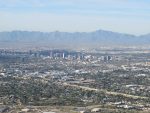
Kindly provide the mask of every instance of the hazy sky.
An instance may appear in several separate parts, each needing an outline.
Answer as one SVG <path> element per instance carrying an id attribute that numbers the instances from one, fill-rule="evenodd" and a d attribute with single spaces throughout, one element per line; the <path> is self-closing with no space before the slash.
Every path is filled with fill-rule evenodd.
<path id="1" fill-rule="evenodd" d="M 101 29 L 114 31 L 128 33 L 137 35 L 142 34 L 150 33 L 150 0 L 0 0 L 0 31 L 22 30 L 35 31 L 57 31 L 55 30 L 72 32 L 81 31 L 87 31 L 85 32 Z"/>

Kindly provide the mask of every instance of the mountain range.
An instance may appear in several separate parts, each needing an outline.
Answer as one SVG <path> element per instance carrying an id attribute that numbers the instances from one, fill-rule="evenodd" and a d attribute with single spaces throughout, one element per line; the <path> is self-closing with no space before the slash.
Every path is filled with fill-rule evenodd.
<path id="1" fill-rule="evenodd" d="M 90 32 L 76 32 L 72 33 L 66 32 L 61 32 L 57 31 L 53 32 L 39 32 L 21 31 L 1 32 L 0 33 L 0 48 L 22 48 L 27 47 L 25 48 L 40 47 L 38 48 L 43 47 L 63 48 L 96 48 L 104 46 L 114 47 L 121 46 L 126 46 L 124 47 L 131 46 L 149 46 L 150 42 L 150 34 L 138 36 L 128 34 L 120 33 L 110 31 L 100 30 L 96 30 L 98 31 Z"/>

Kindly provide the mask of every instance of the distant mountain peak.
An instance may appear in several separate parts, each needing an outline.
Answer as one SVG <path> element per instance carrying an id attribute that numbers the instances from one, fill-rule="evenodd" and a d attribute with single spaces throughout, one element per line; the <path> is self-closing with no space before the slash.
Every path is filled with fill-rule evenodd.
<path id="1" fill-rule="evenodd" d="M 15 46 L 13 45 L 14 43 L 16 47 L 18 44 L 18 47 L 25 46 L 27 45 L 31 47 L 39 46 L 39 47 L 43 46 L 52 47 L 75 47 L 79 47 L 94 48 L 102 46 L 130 46 L 149 45 L 150 43 L 150 34 L 140 36 L 136 36 L 128 34 L 120 33 L 109 31 L 99 29 L 99 30 L 92 32 L 75 32 L 73 33 L 56 31 L 54 32 L 47 32 L 29 31 L 20 31 L 4 32 L 0 32 L 0 47 L 3 47 L 4 44 L 6 47 L 7 43 L 11 47 Z"/>

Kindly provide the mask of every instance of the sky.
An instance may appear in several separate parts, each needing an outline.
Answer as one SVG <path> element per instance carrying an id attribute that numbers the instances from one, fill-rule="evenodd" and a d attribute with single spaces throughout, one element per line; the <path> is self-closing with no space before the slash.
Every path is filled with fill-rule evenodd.
<path id="1" fill-rule="evenodd" d="M 107 30 L 117 32 L 127 33 L 131 34 L 140 35 L 150 33 L 150 0 L 0 0 L 0 31 L 26 30 L 27 31 L 39 31 L 48 32 L 55 31 L 78 32 L 89 32 L 102 29 L 103 30 Z"/>

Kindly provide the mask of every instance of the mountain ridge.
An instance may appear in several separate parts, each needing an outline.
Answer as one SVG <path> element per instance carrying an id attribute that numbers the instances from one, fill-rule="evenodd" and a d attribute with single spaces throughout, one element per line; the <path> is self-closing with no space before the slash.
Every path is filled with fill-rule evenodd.
<path id="1" fill-rule="evenodd" d="M 11 48 L 11 44 L 15 44 L 16 42 L 16 46 L 19 45 L 18 47 L 26 45 L 26 44 L 34 47 L 46 46 L 50 47 L 52 46 L 71 47 L 69 46 L 76 47 L 80 47 L 78 46 L 85 47 L 83 46 L 91 48 L 103 46 L 140 46 L 138 45 L 146 46 L 150 44 L 150 34 L 148 34 L 137 36 L 129 34 L 123 33 L 114 32 L 110 31 L 103 30 L 99 30 L 91 32 L 62 32 L 58 31 L 50 32 L 30 31 L 19 31 L 18 29 L 18 31 L 0 32 L 0 43 L 5 43 L 6 45 L 8 44 Z M 4 47 L 2 46 L 0 46 L 0 47 Z"/>

